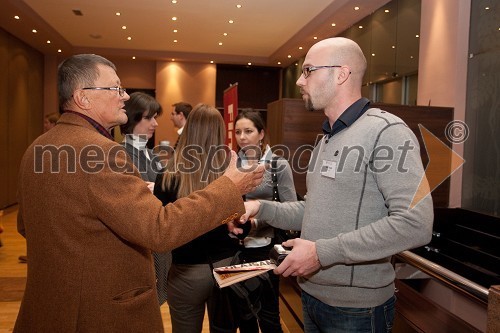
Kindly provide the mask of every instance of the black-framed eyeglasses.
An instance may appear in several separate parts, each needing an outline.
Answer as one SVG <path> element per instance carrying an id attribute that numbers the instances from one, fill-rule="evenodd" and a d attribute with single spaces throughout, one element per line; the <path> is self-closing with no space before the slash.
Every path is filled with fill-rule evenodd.
<path id="1" fill-rule="evenodd" d="M 310 66 L 302 68 L 302 73 L 304 77 L 305 78 L 307 79 L 310 75 L 313 72 L 320 69 L 325 68 L 339 68 L 343 66 L 337 65 L 331 65 L 329 66 Z"/>
<path id="2" fill-rule="evenodd" d="M 126 92 L 126 89 L 118 86 L 114 87 L 86 87 L 81 89 L 84 90 L 109 90 L 118 91 L 119 96 L 123 97 Z"/>

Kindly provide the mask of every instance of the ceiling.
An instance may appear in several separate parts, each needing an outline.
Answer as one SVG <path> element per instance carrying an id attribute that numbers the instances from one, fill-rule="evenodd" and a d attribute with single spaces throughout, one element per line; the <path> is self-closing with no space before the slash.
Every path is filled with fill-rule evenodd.
<path id="1" fill-rule="evenodd" d="M 305 54 L 310 46 L 318 40 L 336 35 L 382 6 L 390 0 L 169 0 L 0 0 L 0 27 L 45 54 L 63 56 L 78 53 L 95 53 L 108 57 L 121 57 L 148 60 L 165 60 L 205 62 L 285 67 Z M 74 15 L 77 10 L 83 15 Z"/>

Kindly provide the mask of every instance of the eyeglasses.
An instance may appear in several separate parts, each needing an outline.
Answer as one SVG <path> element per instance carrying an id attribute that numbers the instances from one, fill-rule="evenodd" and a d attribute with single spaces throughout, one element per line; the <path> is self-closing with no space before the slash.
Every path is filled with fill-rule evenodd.
<path id="1" fill-rule="evenodd" d="M 118 91 L 119 95 L 119 96 L 123 97 L 126 92 L 126 89 L 118 86 L 114 87 L 86 87 L 81 89 L 84 90 L 109 90 Z"/>
<path id="2" fill-rule="evenodd" d="M 304 67 L 302 70 L 303 77 L 307 79 L 310 75 L 313 72 L 320 69 L 325 68 L 339 68 L 343 66 L 337 65 L 333 65 L 329 66 L 312 66 Z"/>

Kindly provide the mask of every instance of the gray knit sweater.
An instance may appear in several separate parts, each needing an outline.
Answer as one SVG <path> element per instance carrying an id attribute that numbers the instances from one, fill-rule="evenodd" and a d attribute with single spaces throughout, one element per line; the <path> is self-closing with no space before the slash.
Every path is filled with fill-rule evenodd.
<path id="1" fill-rule="evenodd" d="M 309 276 L 299 278 L 299 284 L 304 291 L 330 306 L 353 307 L 370 307 L 380 305 L 394 294 L 394 271 L 390 262 L 391 256 L 405 250 L 423 245 L 430 241 L 433 221 L 433 208 L 431 196 L 427 196 L 410 210 L 410 205 L 417 188 L 424 174 L 418 142 L 414 134 L 400 118 L 379 109 L 369 109 L 350 126 L 336 134 L 328 140 L 324 139 L 314 148 L 307 176 L 307 194 L 305 202 L 281 203 L 261 201 L 261 209 L 256 217 L 264 219 L 274 226 L 289 229 L 302 230 L 301 238 L 315 242 L 322 269 Z M 334 161 L 335 174 L 325 172 L 327 163 L 331 166 Z"/>

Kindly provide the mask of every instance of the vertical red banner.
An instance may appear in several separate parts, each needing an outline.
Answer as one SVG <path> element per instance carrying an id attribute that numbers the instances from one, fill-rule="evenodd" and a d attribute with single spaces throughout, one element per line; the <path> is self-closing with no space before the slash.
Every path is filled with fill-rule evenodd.
<path id="1" fill-rule="evenodd" d="M 224 104 L 224 119 L 226 127 L 226 143 L 230 149 L 236 149 L 236 143 L 234 131 L 234 120 L 238 112 L 238 83 L 234 83 L 228 88 L 224 92 L 224 96 L 223 100 Z"/>

